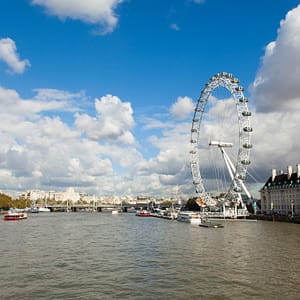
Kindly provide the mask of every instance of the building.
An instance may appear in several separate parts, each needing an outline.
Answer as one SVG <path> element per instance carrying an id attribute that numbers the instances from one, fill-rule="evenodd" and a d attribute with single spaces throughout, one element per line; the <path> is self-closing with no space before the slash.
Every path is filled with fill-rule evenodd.
<path id="1" fill-rule="evenodd" d="M 55 198 L 55 192 L 53 191 L 32 190 L 27 190 L 27 191 L 21 194 L 20 197 L 22 199 L 30 200 L 30 201 L 34 202 L 38 200 L 51 200 Z"/>
<path id="2" fill-rule="evenodd" d="M 45 202 L 50 200 L 63 202 L 66 201 L 76 202 L 80 200 L 80 195 L 77 191 L 76 193 L 73 188 L 69 188 L 64 192 L 47 191 L 39 190 L 29 190 L 21 194 L 19 198 L 24 199 L 31 200 L 29 201 L 35 202 L 41 200 Z"/>
<path id="3" fill-rule="evenodd" d="M 291 215 L 300 214 L 300 165 L 298 163 L 294 172 L 291 165 L 287 167 L 287 174 L 281 171 L 277 175 L 276 169 L 272 169 L 272 173 L 268 180 L 260 191 L 261 199 L 261 211 L 268 214 L 277 213 L 283 215 Z"/>
<path id="4" fill-rule="evenodd" d="M 70 201 L 71 203 L 75 203 L 79 201 L 80 199 L 80 193 L 76 192 L 75 192 L 74 188 L 69 187 L 65 192 L 56 192 L 55 195 L 55 201 L 59 201 L 63 202 L 66 201 Z"/>

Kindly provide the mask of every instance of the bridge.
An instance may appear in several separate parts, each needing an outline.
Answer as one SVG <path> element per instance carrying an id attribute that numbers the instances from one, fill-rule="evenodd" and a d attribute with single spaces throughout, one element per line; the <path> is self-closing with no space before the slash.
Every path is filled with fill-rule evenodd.
<path id="1" fill-rule="evenodd" d="M 61 212 L 77 212 L 82 211 L 99 212 L 111 210 L 116 209 L 123 212 L 127 212 L 131 210 L 148 209 L 151 207 L 152 203 L 150 202 L 136 202 L 138 203 L 106 204 L 93 203 L 87 204 L 70 203 L 54 204 L 48 204 L 47 206 L 51 211 L 56 212 L 60 211 Z M 160 204 L 159 207 L 162 208 L 167 208 L 171 207 L 171 204 Z"/>

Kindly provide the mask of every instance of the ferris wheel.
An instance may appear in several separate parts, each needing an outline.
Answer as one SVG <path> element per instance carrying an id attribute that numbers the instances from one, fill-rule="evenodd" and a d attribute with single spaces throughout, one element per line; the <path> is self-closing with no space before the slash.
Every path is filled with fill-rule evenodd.
<path id="1" fill-rule="evenodd" d="M 242 198 L 242 194 L 246 194 L 250 200 L 251 196 L 245 185 L 247 169 L 250 164 L 251 136 L 252 129 L 251 124 L 251 113 L 247 106 L 248 99 L 244 96 L 243 87 L 239 85 L 239 80 L 230 73 L 222 72 L 213 76 L 205 86 L 201 93 L 196 105 L 192 122 L 190 145 L 190 162 L 194 186 L 202 206 L 217 206 L 221 203 L 219 202 L 240 205 L 245 208 Z M 211 169 L 212 165 L 216 163 L 217 159 L 213 159 L 213 163 L 208 164 L 208 157 L 206 151 L 214 150 L 220 159 L 219 168 L 223 167 L 227 174 L 227 178 L 225 186 L 218 196 L 214 196 L 205 183 L 204 170 Z M 230 93 L 230 98 L 222 103 L 211 94 L 218 88 L 225 90 Z M 230 125 L 220 125 L 220 119 L 229 111 L 233 111 L 227 119 Z M 214 116 L 215 111 L 219 111 L 219 117 Z M 210 175 L 211 181 L 213 176 L 211 171 Z M 235 131 L 231 128 L 236 127 Z M 206 133 L 205 138 L 202 135 Z"/>

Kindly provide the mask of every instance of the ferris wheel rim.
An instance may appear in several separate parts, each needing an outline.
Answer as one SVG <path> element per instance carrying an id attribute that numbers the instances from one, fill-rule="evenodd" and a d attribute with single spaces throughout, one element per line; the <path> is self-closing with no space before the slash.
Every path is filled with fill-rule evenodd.
<path id="1" fill-rule="evenodd" d="M 235 199 L 236 202 L 241 201 L 241 193 L 243 189 L 248 167 L 250 163 L 250 149 L 252 148 L 251 137 L 252 130 L 251 123 L 251 113 L 248 108 L 247 104 L 248 100 L 244 95 L 243 91 L 244 91 L 243 87 L 239 85 L 239 80 L 230 73 L 223 72 L 217 74 L 210 78 L 210 81 L 206 84 L 199 97 L 195 109 L 192 123 L 190 145 L 191 143 L 190 158 L 190 162 L 193 179 L 193 183 L 195 186 L 196 192 L 206 203 L 214 205 L 216 201 L 209 195 L 204 186 L 200 170 L 200 164 L 198 151 L 200 128 L 208 99 L 216 88 L 222 87 L 229 91 L 234 100 L 237 111 L 237 118 L 239 129 L 239 142 L 236 163 L 236 170 L 234 174 L 234 178 L 226 194 L 226 198 Z"/>

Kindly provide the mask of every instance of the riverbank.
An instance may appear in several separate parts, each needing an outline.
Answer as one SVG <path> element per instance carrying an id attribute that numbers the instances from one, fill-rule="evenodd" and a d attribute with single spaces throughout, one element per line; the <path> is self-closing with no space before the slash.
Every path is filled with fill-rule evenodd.
<path id="1" fill-rule="evenodd" d="M 300 224 L 300 217 L 299 215 L 295 216 L 283 216 L 276 214 L 272 214 L 274 215 L 251 215 L 246 218 L 249 219 L 254 219 L 259 220 L 270 221 L 287 222 Z"/>

